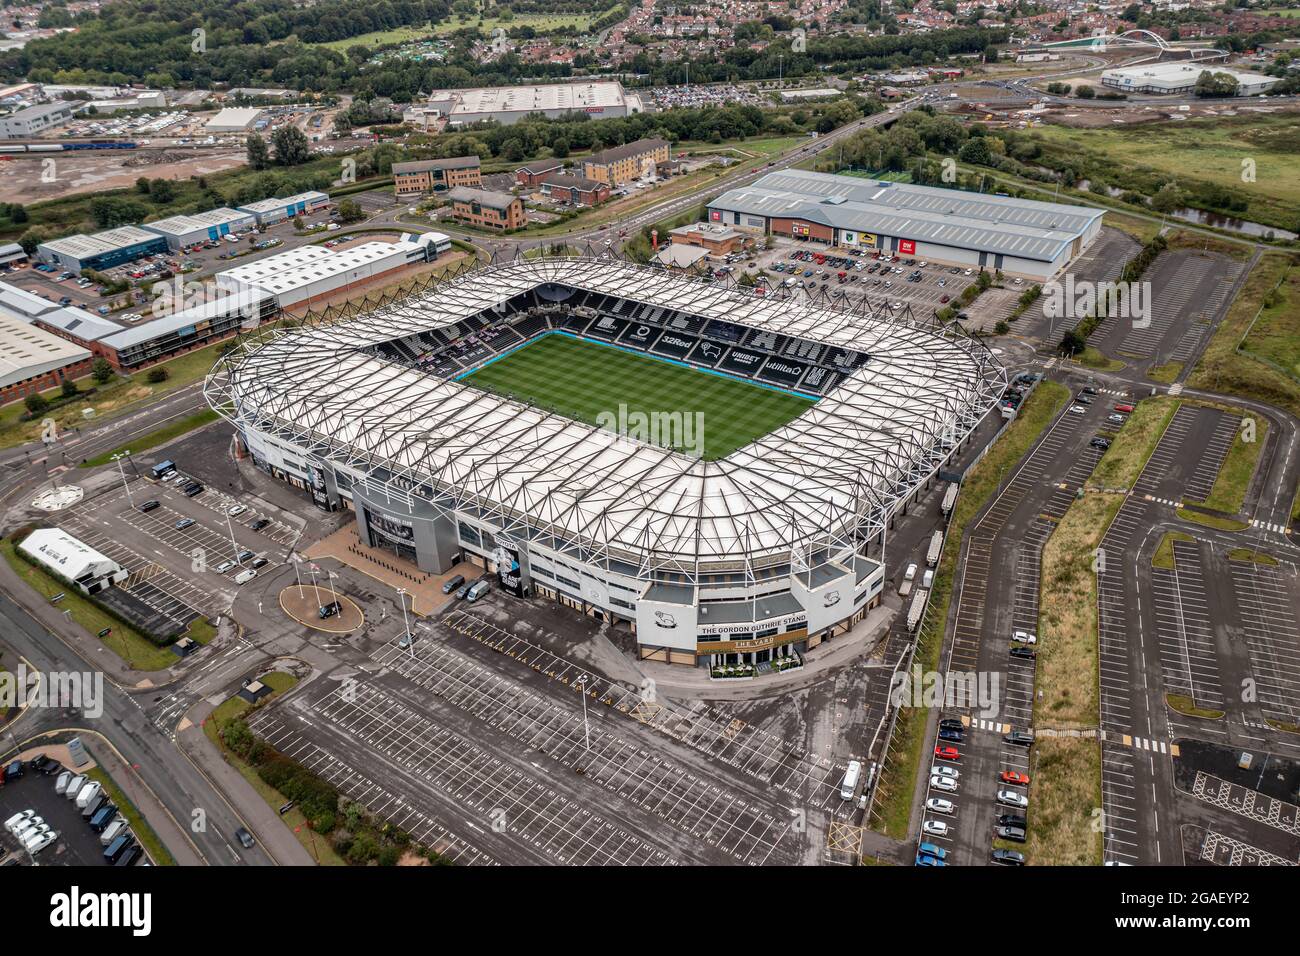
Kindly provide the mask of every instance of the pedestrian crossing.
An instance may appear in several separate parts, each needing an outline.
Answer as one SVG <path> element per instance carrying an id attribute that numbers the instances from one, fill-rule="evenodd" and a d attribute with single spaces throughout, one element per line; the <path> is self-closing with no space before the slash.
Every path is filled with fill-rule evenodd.
<path id="1" fill-rule="evenodd" d="M 988 731 L 1001 734 L 1010 733 L 1012 728 L 1010 724 L 997 722 L 980 718 L 973 718 L 966 715 L 961 718 L 964 725 L 970 728 Z"/>
<path id="2" fill-rule="evenodd" d="M 1288 526 L 1258 519 L 1252 519 L 1250 523 L 1251 527 L 1260 528 L 1269 531 L 1282 534 L 1290 534 L 1290 529 Z"/>
<path id="3" fill-rule="evenodd" d="M 1119 734 L 1102 730 L 1100 734 L 1101 741 L 1115 743 L 1137 750 L 1170 755 L 1177 758 L 1180 754 L 1180 749 L 1178 745 L 1171 742 L 1151 739 L 1125 734 Z"/>
<path id="4" fill-rule="evenodd" d="M 1184 387 L 1182 382 L 1176 382 L 1170 386 L 1168 390 L 1168 396 L 1175 397 L 1180 395 Z"/>

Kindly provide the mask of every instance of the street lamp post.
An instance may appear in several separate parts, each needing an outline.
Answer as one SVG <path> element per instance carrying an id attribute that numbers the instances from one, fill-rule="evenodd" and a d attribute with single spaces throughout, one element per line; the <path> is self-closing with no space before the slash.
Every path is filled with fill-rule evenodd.
<path id="1" fill-rule="evenodd" d="M 232 556 L 238 564 L 243 564 L 239 560 L 239 549 L 233 533 L 233 526 L 231 518 L 227 511 L 226 518 L 227 518 L 228 530 L 232 547 Z"/>
<path id="2" fill-rule="evenodd" d="M 399 601 L 401 605 L 404 625 L 404 630 L 406 637 L 408 649 L 408 653 L 413 659 L 413 639 L 410 628 L 407 613 L 405 601 L 405 597 L 408 592 L 404 587 L 397 587 L 396 591 L 399 597 Z"/>
<path id="3" fill-rule="evenodd" d="M 128 497 L 128 501 L 132 508 L 134 507 L 133 500 L 127 480 L 125 476 L 122 459 L 130 455 L 129 449 L 124 451 L 110 456 L 112 460 L 117 463 L 124 488 Z"/>
<path id="4" fill-rule="evenodd" d="M 583 707 L 583 715 L 585 746 L 585 754 L 589 756 L 590 748 L 590 736 L 589 725 L 586 701 L 587 696 L 586 685 L 589 675 L 583 674 L 577 681 L 580 690 Z"/>

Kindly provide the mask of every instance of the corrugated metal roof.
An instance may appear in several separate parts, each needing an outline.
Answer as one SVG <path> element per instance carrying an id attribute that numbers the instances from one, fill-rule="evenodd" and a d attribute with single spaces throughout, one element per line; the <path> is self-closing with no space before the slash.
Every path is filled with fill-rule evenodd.
<path id="1" fill-rule="evenodd" d="M 768 174 L 749 186 L 730 190 L 711 202 L 710 207 L 744 214 L 801 219 L 837 228 L 879 234 L 1042 261 L 1054 261 L 1065 247 L 1105 213 L 1101 210 L 1063 204 L 973 194 L 958 190 L 893 183 L 795 170 Z"/>

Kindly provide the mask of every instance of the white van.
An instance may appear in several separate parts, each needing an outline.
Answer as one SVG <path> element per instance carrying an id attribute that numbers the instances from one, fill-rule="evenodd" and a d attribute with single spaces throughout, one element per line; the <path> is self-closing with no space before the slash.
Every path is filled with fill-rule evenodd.
<path id="1" fill-rule="evenodd" d="M 106 846 L 110 845 L 128 826 L 126 821 L 119 818 L 111 823 L 100 835 L 100 841 L 101 845 Z"/>
<path id="2" fill-rule="evenodd" d="M 850 761 L 841 785 L 840 792 L 842 800 L 849 800 L 853 798 L 861 771 L 861 763 L 855 760 Z"/>
<path id="3" fill-rule="evenodd" d="M 13 833 L 27 825 L 26 821 L 36 815 L 33 809 L 28 809 L 11 816 L 5 823 L 5 827 L 9 832 Z"/>
<path id="4" fill-rule="evenodd" d="M 59 834 L 55 831 L 50 831 L 33 836 L 22 844 L 29 854 L 34 855 L 38 853 L 57 839 Z"/>
<path id="5" fill-rule="evenodd" d="M 78 809 L 84 809 L 98 796 L 101 789 L 100 785 L 95 781 L 83 787 L 76 797 L 76 805 Z"/>
<path id="6" fill-rule="evenodd" d="M 73 774 L 69 771 L 64 770 L 56 779 L 55 790 L 56 794 L 60 795 L 64 794 L 70 782 L 73 778 Z"/>
<path id="7" fill-rule="evenodd" d="M 66 787 L 62 794 L 68 799 L 72 800 L 76 798 L 82 788 L 86 783 L 86 777 L 83 775 L 78 775 L 67 782 Z"/>
<path id="8" fill-rule="evenodd" d="M 241 585 L 250 581 L 256 577 L 258 572 L 252 569 L 245 569 L 234 576 L 233 580 L 236 584 Z"/>

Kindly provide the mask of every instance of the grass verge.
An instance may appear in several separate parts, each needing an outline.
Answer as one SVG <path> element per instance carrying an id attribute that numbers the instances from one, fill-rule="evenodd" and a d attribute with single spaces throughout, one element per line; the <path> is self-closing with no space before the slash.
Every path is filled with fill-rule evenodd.
<path id="1" fill-rule="evenodd" d="M 219 418 L 215 411 L 208 409 L 175 421 L 156 430 L 139 437 L 128 445 L 101 454 L 82 463 L 81 467 L 95 467 L 109 463 L 114 455 L 129 451 L 134 455 L 161 445 L 177 437 L 215 421 Z"/>
<path id="2" fill-rule="evenodd" d="M 1083 737 L 1038 737 L 1034 743 L 1031 754 L 1031 775 L 1034 783 L 1033 800 L 1028 817 L 1027 840 L 1024 849 L 1027 858 L 1034 866 L 1094 866 L 1102 863 L 1102 831 L 1094 826 L 1102 806 L 1100 745 L 1097 740 Z"/>
<path id="3" fill-rule="evenodd" d="M 1184 367 L 1184 363 L 1175 361 L 1151 367 L 1146 373 L 1146 378 L 1159 383 L 1170 384 L 1175 381 Z"/>
<path id="4" fill-rule="evenodd" d="M 87 771 L 87 776 L 100 784 L 118 810 L 119 815 L 127 821 L 138 842 L 156 865 L 175 866 L 176 861 L 138 809 L 103 768 L 98 766 Z"/>
<path id="5" fill-rule="evenodd" d="M 1268 421 L 1253 415 L 1246 415 L 1244 419 L 1254 422 L 1253 439 L 1248 442 L 1244 440 L 1245 429 L 1239 428 L 1232 444 L 1220 468 L 1210 495 L 1201 504 L 1210 509 L 1232 515 L 1238 514 L 1242 510 L 1247 490 L 1254 475 L 1261 451 L 1267 437 Z"/>
<path id="6" fill-rule="evenodd" d="M 267 805 L 277 811 L 288 802 L 288 798 L 265 782 L 253 767 L 227 747 L 221 735 L 222 728 L 230 722 L 244 716 L 253 706 L 236 695 L 219 704 L 204 723 L 203 730 L 227 760 L 262 798 Z M 307 825 L 307 819 L 296 807 L 279 816 L 300 843 L 320 865 L 341 866 L 346 865 L 323 836 L 315 834 Z M 297 677 L 277 671 L 263 675 L 260 680 L 272 689 L 273 693 L 262 700 L 262 706 L 291 689 L 297 682 Z"/>
<path id="7" fill-rule="evenodd" d="M 1243 531 L 1250 527 L 1249 523 L 1238 519 L 1209 514 L 1196 510 L 1180 506 L 1177 510 L 1178 517 L 1217 530 L 1229 532 Z"/>
<path id="8" fill-rule="evenodd" d="M 1089 483 L 1091 487 L 1131 489 L 1180 404 L 1177 400 L 1162 396 L 1144 400 L 1139 403 L 1114 438 L 1111 445 L 1094 470 Z"/>
<path id="9" fill-rule="evenodd" d="M 1230 549 L 1227 555 L 1228 560 L 1254 563 L 1267 566 L 1277 566 L 1281 563 L 1277 558 L 1270 554 L 1249 548 L 1242 547 Z"/>
<path id="10" fill-rule="evenodd" d="M 1196 718 L 1213 720 L 1222 719 L 1225 715 L 1225 711 L 1208 709 L 1197 706 L 1193 699 L 1186 695 L 1168 693 L 1164 696 L 1168 706 L 1179 714 Z"/>
<path id="11" fill-rule="evenodd" d="M 1152 558 L 1152 567 L 1168 570 L 1174 570 L 1175 564 L 1173 546 L 1175 542 L 1190 542 L 1194 540 L 1190 535 L 1176 531 L 1171 531 L 1165 533 Z"/>
<path id="12" fill-rule="evenodd" d="M 1003 478 L 1023 457 L 1069 399 L 1071 391 L 1059 383 L 1044 381 L 1030 394 L 1015 421 L 980 462 L 966 472 L 949 526 L 949 531 L 932 587 L 930 620 L 940 624 L 926 628 L 920 636 L 914 660 L 925 670 L 937 671 L 965 528 L 980 513 L 1001 483 Z M 882 772 L 874 829 L 901 840 L 907 838 L 917 777 L 928 741 L 923 737 L 928 713 L 922 708 L 903 708 L 899 714 Z"/>
<path id="13" fill-rule="evenodd" d="M 1073 357 L 1073 361 L 1087 368 L 1103 371 L 1117 371 L 1126 367 L 1126 363 L 1117 359 L 1111 359 L 1092 345 L 1085 347 L 1084 351 Z"/>
<path id="14" fill-rule="evenodd" d="M 137 631 L 99 608 L 74 589 L 63 584 L 26 561 L 19 555 L 13 542 L 7 539 L 0 542 L 0 551 L 15 573 L 34 590 L 47 600 L 57 594 L 65 594 L 57 606 L 61 611 L 68 612 L 71 619 L 86 631 L 92 639 L 97 640 L 120 657 L 133 669 L 145 671 L 165 670 L 178 660 L 169 649 L 158 647 Z M 105 628 L 111 628 L 111 633 L 102 639 L 95 636 Z"/>
<path id="15" fill-rule="evenodd" d="M 1034 707 L 1034 724 L 1058 728 L 1094 728 L 1099 721 L 1097 587 L 1094 560 L 1102 538 L 1126 498 L 1115 494 L 1089 494 L 1073 502 L 1045 544 L 1042 556 L 1039 637 L 1035 685 L 1038 698 Z"/>

